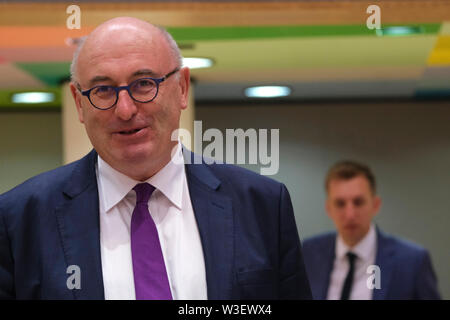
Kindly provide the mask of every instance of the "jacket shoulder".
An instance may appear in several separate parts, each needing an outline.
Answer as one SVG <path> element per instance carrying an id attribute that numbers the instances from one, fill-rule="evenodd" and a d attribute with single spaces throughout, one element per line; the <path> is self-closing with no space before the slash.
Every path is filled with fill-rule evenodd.
<path id="1" fill-rule="evenodd" d="M 0 195 L 0 212 L 2 208 L 5 212 L 11 212 L 11 208 L 15 207 L 19 208 L 21 203 L 25 204 L 31 201 L 40 199 L 44 201 L 52 198 L 57 192 L 60 194 L 64 186 L 70 179 L 73 171 L 79 160 L 77 161 L 37 175 L 25 181 L 8 191 Z"/>
<path id="2" fill-rule="evenodd" d="M 327 249 L 334 245 L 336 237 L 336 233 L 334 232 L 327 232 L 321 234 L 309 237 L 304 239 L 303 242 L 303 250 L 306 254 L 315 252 L 318 253 L 323 252 L 324 249 Z"/>
<path id="3" fill-rule="evenodd" d="M 419 258 L 428 255 L 428 250 L 422 246 L 412 241 L 400 237 L 387 234 L 380 233 L 379 235 L 380 239 L 379 243 L 383 248 L 392 248 L 395 252 L 396 256 L 399 258 L 408 259 Z"/>
<path id="4" fill-rule="evenodd" d="M 241 182 L 248 182 L 250 183 L 255 182 L 265 184 L 274 184 L 278 185 L 281 183 L 267 176 L 261 175 L 255 172 L 245 168 L 230 164 L 220 164 L 214 163 L 209 165 L 210 168 L 218 177 L 231 180 L 237 180 Z"/>

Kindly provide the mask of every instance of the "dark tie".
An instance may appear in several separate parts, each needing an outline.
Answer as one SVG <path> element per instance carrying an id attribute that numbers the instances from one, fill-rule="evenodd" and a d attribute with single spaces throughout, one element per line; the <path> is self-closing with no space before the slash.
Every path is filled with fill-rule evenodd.
<path id="1" fill-rule="evenodd" d="M 148 202 L 152 193 L 156 189 L 148 183 L 142 183 L 137 185 L 132 189 L 136 191 L 136 205 L 132 215 L 131 224 L 131 244 L 133 268 L 136 298 L 138 300 L 172 300 L 170 288 L 163 256 L 156 226 L 148 210 Z"/>
<path id="2" fill-rule="evenodd" d="M 349 251 L 346 255 L 348 259 L 350 267 L 346 277 L 344 283 L 341 294 L 341 300 L 348 300 L 349 298 L 352 287 L 354 274 L 355 265 L 355 261 L 357 257 L 354 253 L 350 252 Z"/>

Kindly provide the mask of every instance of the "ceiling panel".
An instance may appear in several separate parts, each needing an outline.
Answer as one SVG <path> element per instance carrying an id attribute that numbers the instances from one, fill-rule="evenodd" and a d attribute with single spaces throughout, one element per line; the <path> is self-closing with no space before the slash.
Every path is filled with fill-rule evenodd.
<path id="1" fill-rule="evenodd" d="M 439 34 L 444 35 L 450 35 L 450 22 L 445 22 L 445 20 L 442 24 Z"/>
<path id="2" fill-rule="evenodd" d="M 417 80 L 421 78 L 426 68 L 425 66 L 370 66 L 365 67 L 354 67 L 350 68 L 344 67 L 308 68 L 271 69 L 233 70 L 222 70 L 218 71 L 213 69 L 193 70 L 192 73 L 195 80 L 201 79 L 201 83 L 231 83 L 235 82 L 244 83 L 263 83 L 265 84 L 279 82 L 299 82 L 317 82 L 338 81 L 364 80 L 369 81 L 374 79 L 393 80 L 406 80 L 410 79 Z"/>
<path id="3" fill-rule="evenodd" d="M 450 0 L 411 0 L 367 1 L 268 1 L 263 3 L 254 1 L 235 2 L 177 1 L 167 2 L 126 2 L 102 3 L 81 1 L 82 26 L 80 30 L 71 30 L 66 28 L 66 7 L 72 3 L 0 3 L 0 89 L 23 88 L 38 88 L 56 86 L 69 77 L 70 61 L 75 47 L 70 45 L 71 40 L 87 34 L 97 25 L 115 16 L 132 16 L 166 26 L 182 46 L 183 56 L 202 56 L 212 58 L 216 64 L 210 69 L 191 70 L 196 83 L 196 99 L 211 99 L 242 98 L 243 88 L 251 84 L 282 83 L 290 85 L 294 89 L 293 98 L 363 97 L 394 96 L 404 97 L 437 92 L 441 95 L 450 92 Z M 420 27 L 423 34 L 401 37 L 380 37 L 366 27 L 367 7 L 372 4 L 380 5 L 383 27 L 405 25 Z"/>
<path id="4" fill-rule="evenodd" d="M 66 47 L 66 39 L 71 38 L 76 38 L 87 34 L 91 32 L 93 28 L 91 27 L 86 27 L 80 30 L 74 29 L 75 30 L 68 29 L 64 26 L 0 26 L 0 48 L 18 48 L 41 47 L 45 48 L 62 47 Z"/>
<path id="5" fill-rule="evenodd" d="M 16 65 L 9 63 L 2 63 L 0 66 L 0 88 L 4 89 L 17 88 L 42 88 L 46 86 L 43 82 L 29 73 L 20 69 Z"/>
<path id="6" fill-rule="evenodd" d="M 39 47 L 17 48 L 0 48 L 0 59 L 3 59 L 4 61 L 17 62 L 64 62 L 71 61 L 74 52 L 74 48 L 66 46 L 67 47 Z"/>
<path id="7" fill-rule="evenodd" d="M 450 66 L 446 66 L 444 67 L 430 67 L 426 68 L 423 75 L 420 79 L 418 86 L 418 90 L 422 91 L 426 90 L 435 92 L 436 91 L 450 91 Z"/>
<path id="8" fill-rule="evenodd" d="M 308 38 L 282 39 L 217 41 L 197 42 L 194 50 L 183 50 L 185 55 L 213 57 L 218 60 L 214 68 L 216 71 L 238 69 L 242 70 L 263 68 L 267 70 L 274 69 L 344 67 L 408 66 L 424 66 L 437 38 L 435 35 L 419 35 L 410 37 L 398 38 L 362 37 L 355 36 L 349 37 L 330 37 Z"/>
<path id="9" fill-rule="evenodd" d="M 364 24 L 368 16 L 366 10 L 369 5 L 376 4 L 381 8 L 383 23 L 419 23 L 440 22 L 450 20 L 450 0 L 383 0 L 373 1 L 343 0 L 319 1 L 311 0 L 309 1 L 190 1 L 180 1 L 116 2 L 77 1 L 83 13 L 82 22 L 88 26 L 94 26 L 113 17 L 125 15 L 137 17 L 158 24 L 166 26 L 231 26 L 242 25 L 246 26 L 277 25 L 333 25 Z M 54 3 L 48 2 L 20 3 L 3 1 L 0 5 L 0 25 L 55 25 L 59 26 L 64 25 L 67 17 L 66 8 L 71 2 Z"/>

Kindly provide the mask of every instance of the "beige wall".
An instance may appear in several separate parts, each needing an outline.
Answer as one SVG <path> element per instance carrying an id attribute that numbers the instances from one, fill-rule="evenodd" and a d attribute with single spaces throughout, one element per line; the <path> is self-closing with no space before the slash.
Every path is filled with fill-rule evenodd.
<path id="1" fill-rule="evenodd" d="M 57 167 L 62 164 L 62 155 L 61 114 L 58 110 L 51 112 L 8 112 L 0 111 L 0 193 L 2 193 L 31 177 L 37 174 Z"/>
<path id="2" fill-rule="evenodd" d="M 63 163 L 68 163 L 79 159 L 88 153 L 92 148 L 92 146 L 87 135 L 83 124 L 79 122 L 76 106 L 70 90 L 69 83 L 65 83 L 62 88 L 62 133 L 63 139 L 62 143 L 63 157 Z"/>

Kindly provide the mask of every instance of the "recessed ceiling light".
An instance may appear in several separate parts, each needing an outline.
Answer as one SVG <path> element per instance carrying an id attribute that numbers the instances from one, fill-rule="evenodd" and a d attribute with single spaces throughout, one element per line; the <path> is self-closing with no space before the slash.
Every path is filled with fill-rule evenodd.
<path id="1" fill-rule="evenodd" d="M 290 88 L 286 86 L 257 86 L 253 87 L 250 87 L 246 89 L 245 90 L 245 94 L 247 97 L 256 98 L 271 98 L 289 96 L 291 92 Z"/>
<path id="2" fill-rule="evenodd" d="M 379 36 L 404 36 L 423 33 L 423 29 L 419 26 L 394 26 L 390 27 L 387 27 L 379 29 L 376 29 L 376 34 Z"/>
<path id="3" fill-rule="evenodd" d="M 51 92 L 25 92 L 21 93 L 15 93 L 13 94 L 11 99 L 13 103 L 32 104 L 53 102 L 55 99 L 55 94 Z"/>
<path id="4" fill-rule="evenodd" d="M 207 68 L 211 67 L 213 64 L 213 60 L 208 58 L 188 57 L 184 58 L 183 59 L 183 66 L 186 66 L 190 68 L 190 69 Z"/>

